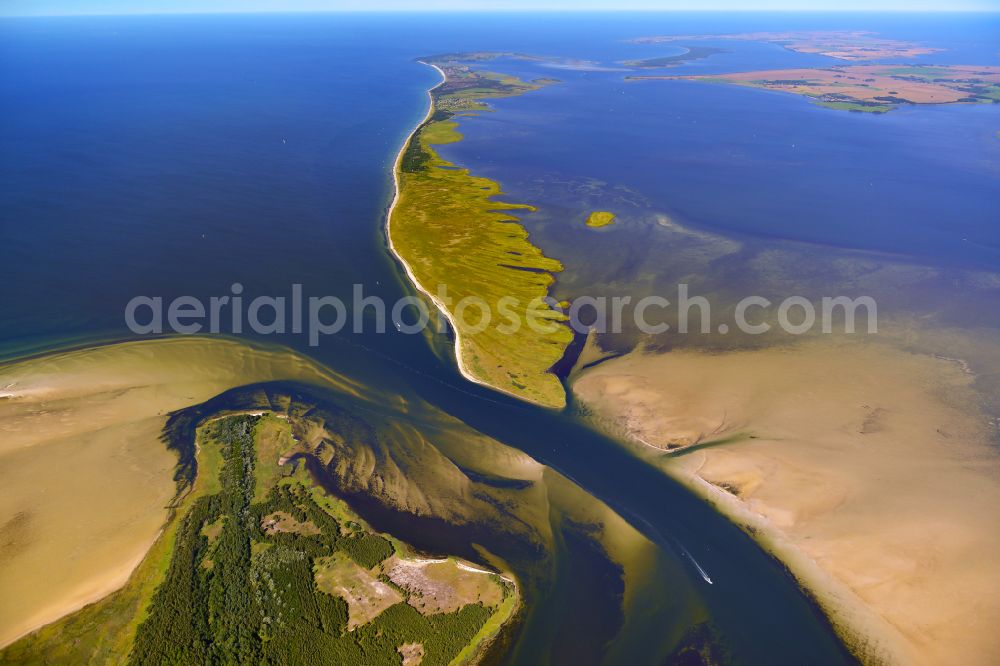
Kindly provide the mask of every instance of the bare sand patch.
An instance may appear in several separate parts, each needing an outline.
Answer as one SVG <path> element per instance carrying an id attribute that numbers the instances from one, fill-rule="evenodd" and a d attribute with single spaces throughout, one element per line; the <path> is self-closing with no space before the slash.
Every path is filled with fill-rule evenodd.
<path id="1" fill-rule="evenodd" d="M 341 597 L 348 604 L 348 630 L 367 624 L 389 607 L 403 601 L 403 597 L 397 590 L 378 579 L 374 574 L 360 566 L 342 552 L 332 556 L 315 559 L 314 574 L 317 589 L 328 594 Z"/>
<path id="2" fill-rule="evenodd" d="M 1000 618 L 1000 533 L 994 509 L 1000 502 L 1000 460 L 990 438 L 995 436 L 967 368 L 953 360 L 902 351 L 884 344 L 822 339 L 787 348 L 708 354 L 684 350 L 653 356 L 639 353 L 606 362 L 582 373 L 572 388 L 605 427 L 639 442 L 635 447 L 703 494 L 755 534 L 790 567 L 827 610 L 850 643 L 867 657 L 883 657 L 896 664 L 1000 663 L 1000 644 L 994 633 Z"/>
<path id="3" fill-rule="evenodd" d="M 265 349 L 223 339 L 185 338 L 115 344 L 49 355 L 0 365 L 0 527 L 5 537 L 0 548 L 0 646 L 120 588 L 156 538 L 167 517 L 166 507 L 175 491 L 172 476 L 176 458 L 159 439 L 168 412 L 203 401 L 234 386 L 273 379 L 289 379 L 336 384 L 353 393 L 356 388 L 303 357 L 282 349 Z"/>
<path id="4" fill-rule="evenodd" d="M 477 570 L 451 558 L 442 560 L 408 559 L 394 557 L 383 569 L 392 582 L 410 593 L 408 603 L 425 615 L 454 612 L 471 603 L 479 603 L 488 607 L 497 607 L 504 599 L 504 589 L 485 571 Z"/>
<path id="5" fill-rule="evenodd" d="M 399 646 L 396 650 L 401 654 L 403 666 L 416 666 L 421 663 L 425 654 L 423 644 L 419 643 L 407 643 Z"/>
<path id="6" fill-rule="evenodd" d="M 262 518 L 261 522 L 261 526 L 264 532 L 269 534 L 284 533 L 288 533 L 297 534 L 305 536 L 320 534 L 321 531 L 312 521 L 300 522 L 293 516 L 284 511 L 276 511 Z"/>

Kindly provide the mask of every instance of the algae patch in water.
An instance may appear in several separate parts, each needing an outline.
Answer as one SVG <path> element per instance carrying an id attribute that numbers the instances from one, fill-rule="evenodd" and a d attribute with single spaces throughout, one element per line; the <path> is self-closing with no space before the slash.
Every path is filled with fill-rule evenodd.
<path id="1" fill-rule="evenodd" d="M 614 223 L 616 218 L 614 213 L 606 211 L 595 211 L 590 213 L 586 221 L 587 226 L 595 228 L 599 228 L 608 226 Z"/>

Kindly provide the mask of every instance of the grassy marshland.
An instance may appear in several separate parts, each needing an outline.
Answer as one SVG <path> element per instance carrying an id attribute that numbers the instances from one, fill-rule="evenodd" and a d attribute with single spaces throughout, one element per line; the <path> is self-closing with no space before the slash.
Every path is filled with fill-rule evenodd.
<path id="1" fill-rule="evenodd" d="M 562 270 L 561 263 L 548 257 L 529 241 L 527 232 L 509 212 L 516 210 L 531 210 L 531 206 L 494 200 L 502 192 L 496 182 L 472 175 L 468 169 L 459 168 L 441 158 L 433 147 L 462 140 L 455 118 L 489 109 L 482 100 L 521 94 L 541 87 L 545 82 L 525 82 L 513 77 L 474 71 L 453 61 L 427 61 L 443 71 L 447 79 L 431 92 L 433 107 L 426 122 L 413 133 L 398 162 L 398 197 L 389 219 L 389 236 L 396 254 L 404 261 L 419 288 L 433 297 L 438 306 L 446 310 L 457 330 L 457 356 L 464 373 L 472 379 L 537 404 L 559 408 L 565 405 L 564 387 L 548 369 L 561 358 L 573 335 L 562 322 L 567 317 L 543 302 L 554 279 L 552 274 Z M 469 306 L 462 317 L 456 311 L 460 300 L 472 296 L 487 304 L 491 311 L 487 324 L 479 307 Z M 439 297 L 441 287 L 446 287 L 448 302 Z M 510 322 L 519 321 L 516 331 Z"/>

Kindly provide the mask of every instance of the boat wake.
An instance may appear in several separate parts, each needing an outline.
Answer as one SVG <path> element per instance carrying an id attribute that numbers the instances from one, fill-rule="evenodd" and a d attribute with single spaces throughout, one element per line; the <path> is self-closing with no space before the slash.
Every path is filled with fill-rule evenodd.
<path id="1" fill-rule="evenodd" d="M 629 512 L 622 512 L 623 516 L 630 515 L 633 520 L 642 524 L 647 528 L 647 535 L 665 546 L 689 561 L 695 568 L 703 580 L 710 585 L 714 585 L 713 581 L 706 571 L 686 548 L 673 536 L 665 535 L 657 529 L 647 520 Z"/>
<path id="2" fill-rule="evenodd" d="M 712 580 L 704 569 L 686 549 L 681 545 L 680 548 L 684 555 L 692 563 L 699 573 L 703 580 L 709 584 L 714 584 Z"/>

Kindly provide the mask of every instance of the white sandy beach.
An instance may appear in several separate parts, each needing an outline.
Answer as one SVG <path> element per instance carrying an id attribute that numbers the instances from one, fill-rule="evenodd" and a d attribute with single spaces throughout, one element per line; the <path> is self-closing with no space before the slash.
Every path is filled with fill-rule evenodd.
<path id="1" fill-rule="evenodd" d="M 385 228 L 388 247 L 393 256 L 403 268 L 411 284 L 422 294 L 446 317 L 454 337 L 454 350 L 457 368 L 462 376 L 469 381 L 518 398 L 522 397 L 501 387 L 494 386 L 476 377 L 469 369 L 463 353 L 464 347 L 461 328 L 457 325 L 452 314 L 445 305 L 430 288 L 419 281 L 408 262 L 397 252 L 392 238 L 391 225 L 393 213 L 398 203 L 401 192 L 399 177 L 401 161 L 406 150 L 418 129 L 429 120 L 434 111 L 432 90 L 445 82 L 447 77 L 442 69 L 436 65 L 420 61 L 436 70 L 441 77 L 441 81 L 427 91 L 428 101 L 428 109 L 424 117 L 410 132 L 399 149 L 392 168 L 394 191 L 393 198 L 386 214 Z"/>

